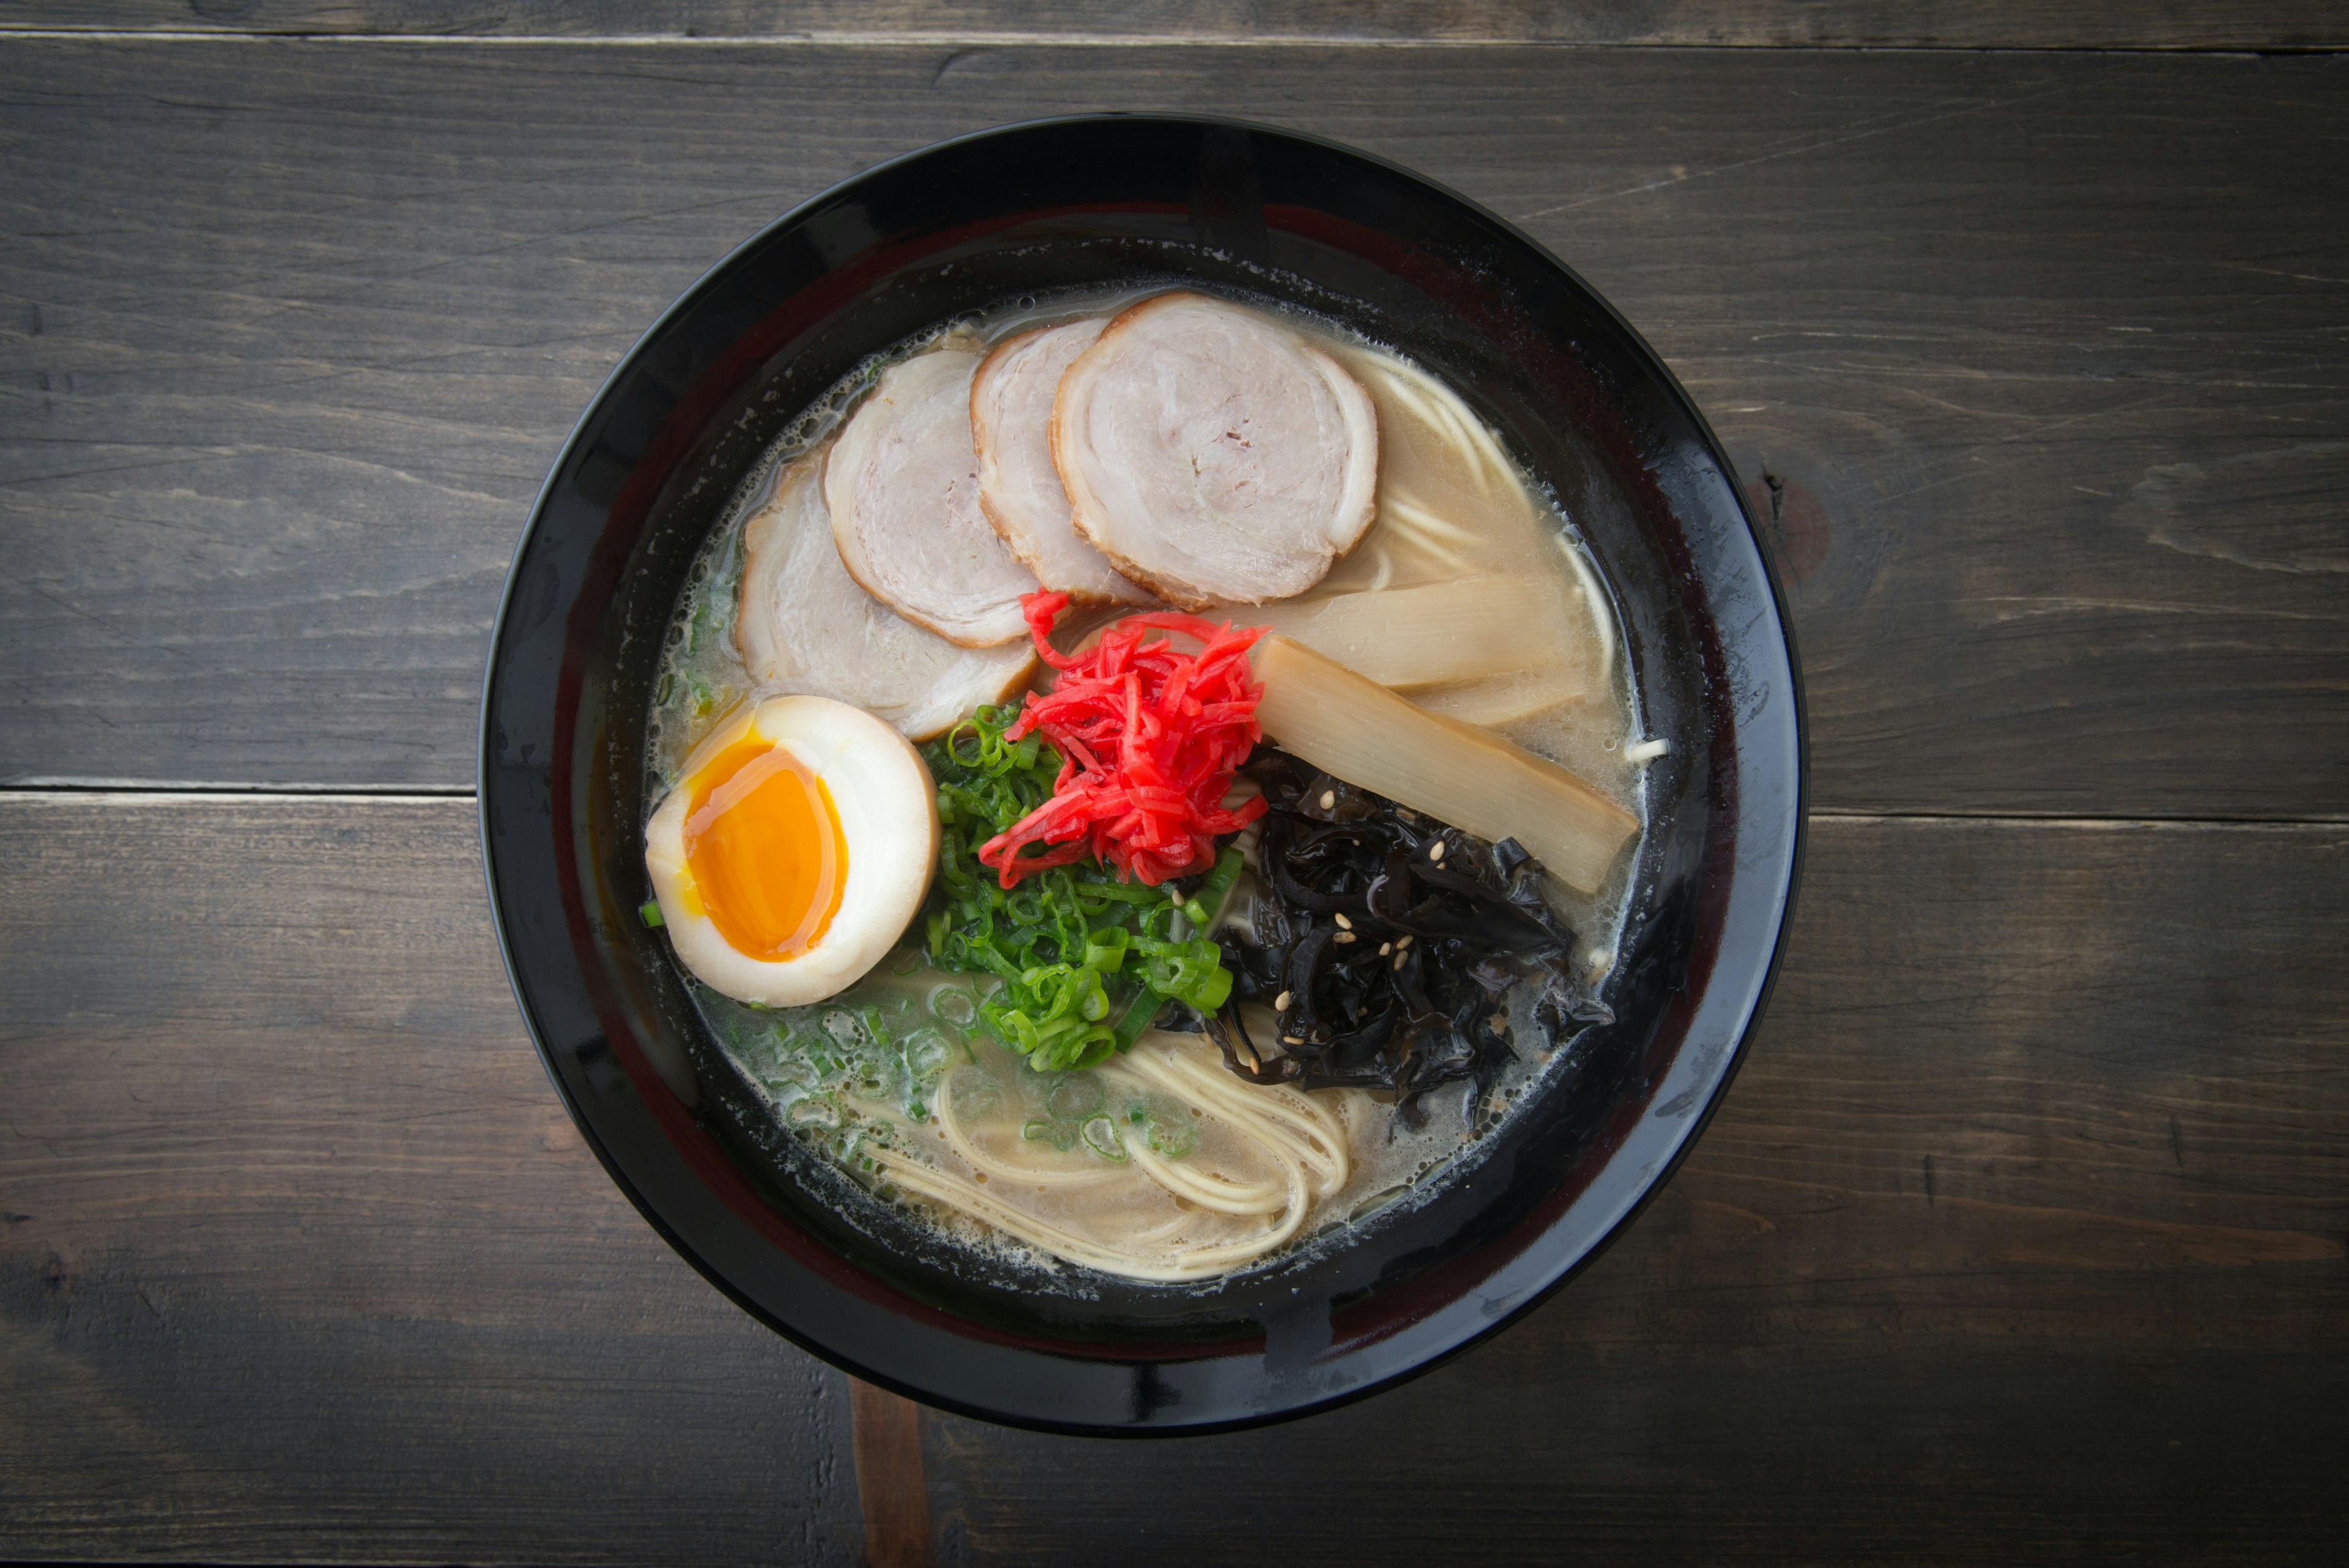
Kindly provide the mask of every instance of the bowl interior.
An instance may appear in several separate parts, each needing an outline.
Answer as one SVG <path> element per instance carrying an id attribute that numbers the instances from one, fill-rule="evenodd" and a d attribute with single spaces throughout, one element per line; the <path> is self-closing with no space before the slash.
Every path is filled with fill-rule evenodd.
<path id="1" fill-rule="evenodd" d="M 1000 1420 L 1085 1432 L 1195 1430 L 1278 1417 L 1361 1394 L 1429 1365 L 1507 1322 L 1588 1259 L 1665 1176 L 1724 1086 L 1773 970 L 1798 857 L 1802 784 L 1799 693 L 1781 613 L 1729 467 L 1690 402 L 1644 344 L 1576 276 L 1496 219 L 1401 170 L 1313 140 L 1216 121 L 1112 117 L 1014 128 L 937 147 L 854 179 L 751 239 L 670 310 L 615 374 L 555 465 L 517 560 L 492 649 L 484 713 L 481 798 L 492 892 L 518 995 L 554 1082 L 614 1177 L 679 1250 L 751 1312 L 822 1355 L 916 1397 Z M 879 1204 L 779 1133 L 707 1035 L 659 940 L 643 928 L 644 724 L 666 631 L 693 557 L 783 425 L 864 358 L 947 319 L 1053 289 L 1190 283 L 1306 308 L 1408 355 L 1457 388 L 1559 500 L 1604 569 L 1625 629 L 1646 730 L 1672 742 L 1651 774 L 1651 826 L 1635 874 L 1633 917 L 1605 993 L 1617 1022 L 1589 1029 L 1526 1104 L 1435 1184 L 1293 1255 L 1205 1286 L 1166 1287 L 981 1262 Z"/>

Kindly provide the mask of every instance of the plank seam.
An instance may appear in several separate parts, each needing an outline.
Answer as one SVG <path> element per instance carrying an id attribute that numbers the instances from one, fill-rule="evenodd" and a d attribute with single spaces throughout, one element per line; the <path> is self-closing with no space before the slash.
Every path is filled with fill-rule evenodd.
<path id="1" fill-rule="evenodd" d="M 2237 815 L 2090 815 L 2023 813 L 1961 812 L 1870 812 L 1839 809 L 1812 809 L 1806 818 L 1810 823 L 1911 822 L 1924 824 L 1979 824 L 2082 829 L 2133 827 L 2159 828 L 2291 827 L 2329 829 L 2349 826 L 2349 815 L 2260 816 Z"/>
<path id="2" fill-rule="evenodd" d="M 1747 53 L 2106 55 L 2245 58 L 2336 55 L 2349 51 L 2349 39 L 2328 43 L 2247 45 L 1747 43 L 1717 41 L 1541 39 L 1506 36 L 1370 38 L 1342 35 L 1246 35 L 969 33 L 923 32 L 695 36 L 663 34 L 613 36 L 355 33 L 291 30 L 215 31 L 88 28 L 15 28 L 0 25 L 0 38 L 73 41 L 303 43 L 443 46 L 882 48 L 1068 47 L 1072 48 L 1282 47 L 1397 49 L 1515 48 L 1733 52 Z"/>
<path id="3" fill-rule="evenodd" d="M 471 785 L 259 783 L 50 778 L 38 777 L 0 783 L 0 799 L 9 795 L 61 797 L 139 795 L 174 798 L 281 799 L 345 798 L 474 800 L 478 792 Z"/>
<path id="4" fill-rule="evenodd" d="M 339 801 L 396 804 L 434 802 L 477 804 L 477 793 L 469 786 L 179 783 L 147 781 L 34 781 L 0 783 L 0 800 L 13 798 L 55 802 L 105 799 L 153 804 L 185 804 Z M 1815 807 L 1806 819 L 1813 824 L 1863 824 L 1878 822 L 1961 824 L 2082 829 L 2248 827 L 2333 829 L 2349 826 L 2349 815 L 2279 817 L 2234 815 L 2091 815 L 2005 812 L 1880 812 Z"/>

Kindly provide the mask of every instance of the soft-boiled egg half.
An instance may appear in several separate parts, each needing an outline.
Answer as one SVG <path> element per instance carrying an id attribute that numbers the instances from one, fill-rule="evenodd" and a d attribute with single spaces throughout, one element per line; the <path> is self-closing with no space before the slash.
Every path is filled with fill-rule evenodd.
<path id="1" fill-rule="evenodd" d="M 925 897 L 937 857 L 938 826 L 932 775 L 909 742 L 885 722 L 854 706 L 813 695 L 771 698 L 730 716 L 695 749 L 646 830 L 646 859 L 656 898 L 679 959 L 703 981 L 738 1001 L 796 1006 L 827 998 L 862 977 L 904 934 Z"/>

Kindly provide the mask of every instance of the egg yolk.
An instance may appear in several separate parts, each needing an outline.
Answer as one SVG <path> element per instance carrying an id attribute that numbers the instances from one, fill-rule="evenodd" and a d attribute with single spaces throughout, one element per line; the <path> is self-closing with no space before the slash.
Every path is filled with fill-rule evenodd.
<path id="1" fill-rule="evenodd" d="M 686 864 L 698 898 L 727 943 L 747 956 L 769 961 L 796 958 L 820 941 L 841 904 L 847 871 L 847 847 L 833 802 L 823 782 L 787 749 L 752 736 L 728 747 L 695 775 L 683 836 Z"/>

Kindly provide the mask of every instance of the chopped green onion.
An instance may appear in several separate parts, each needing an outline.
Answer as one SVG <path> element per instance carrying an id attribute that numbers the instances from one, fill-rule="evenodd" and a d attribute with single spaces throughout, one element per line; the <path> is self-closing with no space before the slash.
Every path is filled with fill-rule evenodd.
<path id="1" fill-rule="evenodd" d="M 1087 1147 L 1102 1158 L 1122 1163 L 1129 1157 L 1112 1119 L 1105 1116 L 1096 1116 L 1084 1122 L 1081 1130 L 1082 1138 Z"/>
<path id="2" fill-rule="evenodd" d="M 1129 1049 L 1143 1032 L 1151 1026 L 1164 1008 L 1165 998 L 1160 993 L 1145 987 L 1135 993 L 1114 1028 L 1115 1049 L 1120 1052 Z"/>
<path id="3" fill-rule="evenodd" d="M 974 1007 L 978 1020 L 1040 1072 L 1089 1067 L 1130 1046 L 1171 999 L 1210 1011 L 1228 997 L 1232 981 L 1216 944 L 1195 933 L 1218 913 L 1243 867 L 1239 851 L 1226 847 L 1194 898 L 1121 879 L 1113 869 L 1088 861 L 1051 867 L 1005 890 L 995 869 L 977 861 L 976 848 L 1052 796 L 1062 759 L 1035 733 L 1006 742 L 1017 706 L 982 707 L 923 752 L 936 779 L 942 827 L 937 877 L 920 929 L 932 964 L 952 972 L 995 974 L 1004 986 Z"/>
<path id="4" fill-rule="evenodd" d="M 1045 1142 L 1054 1148 L 1064 1152 L 1073 1147 L 1078 1132 L 1073 1125 L 1040 1119 L 1032 1119 L 1023 1126 L 1022 1136 L 1025 1139 Z"/>
<path id="5" fill-rule="evenodd" d="M 1204 910 L 1204 914 L 1194 917 L 1195 922 L 1204 929 L 1221 915 L 1244 867 L 1245 857 L 1237 846 L 1226 846 L 1219 854 L 1216 864 L 1192 901 L 1193 905 Z"/>
<path id="6" fill-rule="evenodd" d="M 1178 1123 L 1162 1119 L 1154 1119 L 1145 1130 L 1144 1140 L 1153 1152 L 1171 1159 L 1183 1158 L 1195 1151 L 1198 1139 L 1196 1127 L 1186 1122 Z"/>
<path id="7" fill-rule="evenodd" d="M 649 929 L 659 929 L 665 927 L 665 919 L 657 899 L 645 901 L 640 907 L 638 912 L 643 924 Z"/>

